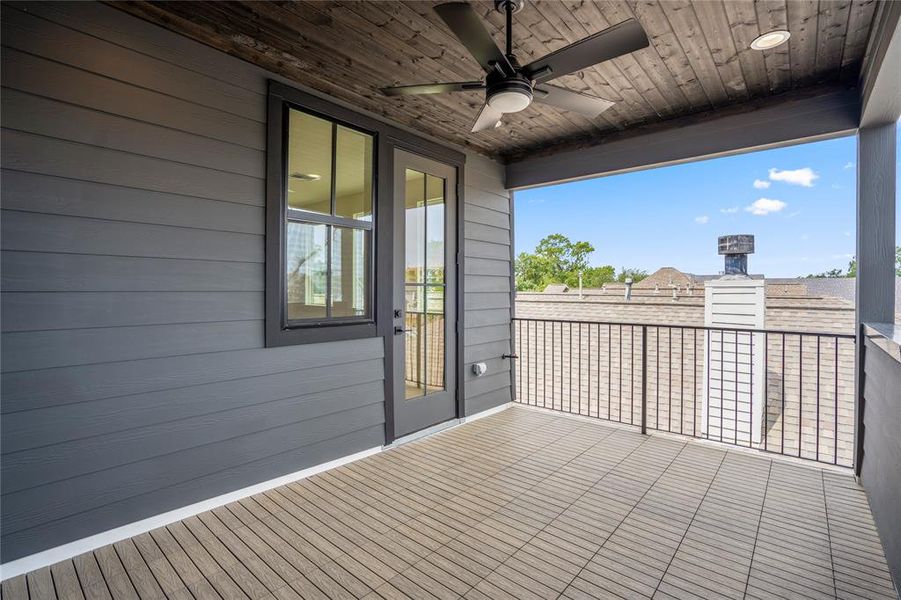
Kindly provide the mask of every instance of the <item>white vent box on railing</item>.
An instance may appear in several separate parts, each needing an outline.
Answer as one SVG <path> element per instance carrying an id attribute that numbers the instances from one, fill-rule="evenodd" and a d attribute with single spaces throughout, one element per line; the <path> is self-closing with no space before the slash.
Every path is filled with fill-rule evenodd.
<path id="1" fill-rule="evenodd" d="M 765 324 L 765 279 L 751 279 L 746 276 L 726 276 L 705 283 L 705 324 L 709 329 L 705 332 L 704 397 L 701 414 L 701 431 L 707 439 L 746 446 L 760 445 L 764 424 L 765 390 L 765 334 L 731 330 L 736 329 L 763 329 Z"/>

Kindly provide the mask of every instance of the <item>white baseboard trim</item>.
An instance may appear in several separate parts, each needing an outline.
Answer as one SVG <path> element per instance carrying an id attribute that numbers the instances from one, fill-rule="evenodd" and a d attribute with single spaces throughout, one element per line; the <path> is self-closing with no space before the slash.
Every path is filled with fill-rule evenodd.
<path id="1" fill-rule="evenodd" d="M 96 549 L 152 530 L 247 497 L 359 460 L 380 452 L 384 449 L 379 446 L 254 485 L 170 511 L 40 552 L 0 565 L 0 582 L 56 563 Z"/>

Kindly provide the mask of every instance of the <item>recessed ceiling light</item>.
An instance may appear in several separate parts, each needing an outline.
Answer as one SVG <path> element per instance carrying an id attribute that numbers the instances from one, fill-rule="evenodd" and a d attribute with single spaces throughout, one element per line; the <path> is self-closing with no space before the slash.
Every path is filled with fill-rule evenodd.
<path id="1" fill-rule="evenodd" d="M 302 181 L 317 181 L 321 179 L 321 176 L 317 174 L 307 174 L 297 172 L 299 173 L 292 173 L 290 176 L 291 178 L 298 179 Z"/>
<path id="2" fill-rule="evenodd" d="M 750 45 L 750 49 L 761 50 L 767 50 L 778 46 L 789 40 L 791 33 L 786 30 L 775 30 L 762 34 L 752 41 Z"/>

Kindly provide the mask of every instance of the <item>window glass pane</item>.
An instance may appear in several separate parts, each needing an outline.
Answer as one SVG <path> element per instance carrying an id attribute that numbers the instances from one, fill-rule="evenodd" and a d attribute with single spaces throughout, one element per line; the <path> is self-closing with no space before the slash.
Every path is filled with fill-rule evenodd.
<path id="1" fill-rule="evenodd" d="M 331 208 L 332 123 L 297 110 L 289 110 L 289 121 L 287 167 L 287 203 L 289 207 L 314 212 L 330 214 Z"/>
<path id="2" fill-rule="evenodd" d="M 425 350 L 426 336 L 424 328 L 424 287 L 414 285 L 407 285 L 405 289 L 405 313 L 404 317 L 405 339 L 405 395 L 407 399 L 424 395 L 425 391 Z"/>
<path id="3" fill-rule="evenodd" d="M 444 283 L 445 255 L 444 239 L 445 235 L 445 214 L 444 179 L 430 175 L 426 175 L 426 197 L 427 201 L 426 216 L 426 223 L 427 283 Z"/>
<path id="4" fill-rule="evenodd" d="M 441 286 L 427 286 L 425 290 L 426 302 L 426 309 L 424 326 L 425 330 L 426 347 L 424 367 L 427 393 L 443 390 L 445 386 L 445 321 L 444 296 L 445 288 Z"/>
<path id="5" fill-rule="evenodd" d="M 326 317 L 327 269 L 327 225 L 287 222 L 286 262 L 287 318 L 291 320 L 321 318 Z"/>
<path id="6" fill-rule="evenodd" d="M 368 315 L 368 299 L 367 288 L 369 256 L 368 231 L 363 230 L 334 226 L 333 231 L 332 242 L 331 317 L 361 317 Z"/>
<path id="7" fill-rule="evenodd" d="M 406 174 L 405 205 L 405 252 L 406 258 L 405 281 L 412 283 L 425 283 L 425 175 L 418 171 L 407 169 Z"/>
<path id="8" fill-rule="evenodd" d="M 338 125 L 336 137 L 336 192 L 336 215 L 362 220 L 370 220 L 372 212 L 372 165 L 373 137 Z"/>

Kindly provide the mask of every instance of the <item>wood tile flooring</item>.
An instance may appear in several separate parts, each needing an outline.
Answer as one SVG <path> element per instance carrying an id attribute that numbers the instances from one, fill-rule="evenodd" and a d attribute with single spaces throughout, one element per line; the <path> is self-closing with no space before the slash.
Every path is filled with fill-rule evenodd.
<path id="1" fill-rule="evenodd" d="M 537 600 L 599 598 L 896 598 L 863 490 L 847 474 L 662 436 L 646 436 L 601 422 L 515 407 L 295 483 L 289 484 L 2 583 L 3 599 L 235 598 L 268 599 L 322 598 L 509 599 Z"/>

